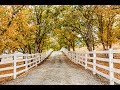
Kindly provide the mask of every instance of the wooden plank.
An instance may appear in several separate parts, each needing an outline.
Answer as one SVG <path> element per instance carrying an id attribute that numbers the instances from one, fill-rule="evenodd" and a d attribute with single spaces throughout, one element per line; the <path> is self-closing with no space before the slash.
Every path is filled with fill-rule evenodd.
<path id="1" fill-rule="evenodd" d="M 120 79 L 114 78 L 113 77 L 113 81 L 119 84 L 120 84 Z"/>
<path id="2" fill-rule="evenodd" d="M 103 73 L 97 70 L 96 69 L 96 73 L 97 73 L 102 76 L 108 79 L 110 79 L 109 75 Z"/>
<path id="3" fill-rule="evenodd" d="M 12 67 L 8 67 L 4 68 L 0 68 L 0 71 L 10 70 L 14 68 Z"/>
<path id="4" fill-rule="evenodd" d="M 112 59 L 112 62 L 116 63 L 120 63 L 120 59 Z"/>
<path id="5" fill-rule="evenodd" d="M 93 51 L 89 52 L 85 52 L 88 54 L 93 54 Z"/>
<path id="6" fill-rule="evenodd" d="M 84 56 L 79 56 L 79 57 L 83 58 L 87 58 Z"/>
<path id="7" fill-rule="evenodd" d="M 85 67 L 85 65 L 80 63 L 77 63 L 80 65 L 84 67 Z"/>
<path id="8" fill-rule="evenodd" d="M 93 65 L 93 63 L 91 62 L 87 62 L 88 64 Z"/>
<path id="9" fill-rule="evenodd" d="M 29 65 L 34 63 L 36 62 L 31 62 L 29 63 L 27 64 Z"/>
<path id="10" fill-rule="evenodd" d="M 21 70 L 16 73 L 17 75 L 22 73 L 26 71 L 26 69 L 22 69 L 24 70 Z"/>
<path id="11" fill-rule="evenodd" d="M 96 51 L 97 55 L 98 53 L 101 54 L 105 54 L 109 53 L 108 49 L 107 51 Z"/>
<path id="12" fill-rule="evenodd" d="M 0 55 L 0 58 L 4 58 L 13 57 L 15 55 L 13 54 L 7 54 L 5 55 Z"/>
<path id="13" fill-rule="evenodd" d="M 120 69 L 113 68 L 112 71 L 120 74 Z"/>
<path id="14" fill-rule="evenodd" d="M 112 53 L 120 53 L 120 50 L 112 50 Z"/>
<path id="15" fill-rule="evenodd" d="M 96 60 L 105 61 L 109 62 L 109 59 L 107 58 L 100 58 L 96 57 Z"/>
<path id="16" fill-rule="evenodd" d="M 13 73 L 8 74 L 0 75 L 0 79 L 1 78 L 12 76 L 13 76 Z"/>
<path id="17" fill-rule="evenodd" d="M 80 64 L 84 67 L 86 66 L 84 64 Z"/>
<path id="18" fill-rule="evenodd" d="M 8 61 L 10 62 L 0 62 L 0 65 L 5 64 L 13 63 L 13 61 Z"/>
<path id="19" fill-rule="evenodd" d="M 109 70 L 109 67 L 98 64 L 95 65 L 97 66 L 104 69 Z"/>
<path id="20" fill-rule="evenodd" d="M 22 62 L 26 60 L 24 59 L 22 60 L 16 60 L 16 62 Z"/>
<path id="21" fill-rule="evenodd" d="M 26 66 L 26 64 L 21 65 L 15 67 L 17 68 L 20 68 Z"/>
<path id="22" fill-rule="evenodd" d="M 28 61 L 33 60 L 31 59 L 35 59 L 35 57 L 33 58 L 28 59 Z"/>
<path id="23" fill-rule="evenodd" d="M 35 64 L 29 67 L 28 66 L 28 70 L 34 67 L 35 65 Z"/>
<path id="24" fill-rule="evenodd" d="M 91 70 L 92 72 L 93 70 L 93 68 L 87 66 L 87 69 Z"/>
<path id="25" fill-rule="evenodd" d="M 26 55 L 27 54 L 16 54 L 17 57 L 22 57 Z"/>
<path id="26" fill-rule="evenodd" d="M 87 59 L 94 59 L 94 57 L 87 57 Z"/>
<path id="27" fill-rule="evenodd" d="M 81 62 L 85 62 L 85 60 L 80 60 L 81 59 L 77 60 L 80 62 L 81 61 Z"/>

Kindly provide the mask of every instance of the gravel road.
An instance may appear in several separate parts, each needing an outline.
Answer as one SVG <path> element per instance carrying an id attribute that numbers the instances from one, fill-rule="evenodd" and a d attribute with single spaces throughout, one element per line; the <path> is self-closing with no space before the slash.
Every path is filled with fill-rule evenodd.
<path id="1" fill-rule="evenodd" d="M 26 74 L 22 75 L 18 77 L 17 78 L 17 79 L 9 81 L 10 82 L 2 83 L 2 85 L 107 85 L 109 84 L 108 80 L 100 77 L 101 76 L 93 75 L 91 71 L 87 70 L 85 70 L 82 66 L 76 65 L 68 60 L 68 58 L 60 52 L 53 52 L 51 56 L 45 61 L 44 60 L 43 64 L 39 65 L 39 66 L 32 69 Z"/>

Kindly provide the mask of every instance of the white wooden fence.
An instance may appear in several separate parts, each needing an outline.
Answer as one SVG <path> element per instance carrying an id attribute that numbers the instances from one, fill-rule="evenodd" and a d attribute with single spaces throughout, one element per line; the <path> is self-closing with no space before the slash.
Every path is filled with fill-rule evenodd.
<path id="1" fill-rule="evenodd" d="M 20 74 L 24 72 L 26 72 L 30 69 L 36 66 L 42 62 L 46 58 L 51 54 L 52 50 L 49 50 L 49 51 L 41 53 L 31 54 L 13 54 L 1 55 L 0 58 L 2 59 L 7 59 L 5 61 L 5 63 L 4 60 L 3 61 L 3 62 L 0 62 L 0 72 L 4 71 L 12 70 L 14 72 L 12 72 L 8 74 L 2 74 L 0 73 L 0 78 L 9 77 L 9 76 L 13 76 L 14 80 L 16 78 L 18 74 Z M 8 64 L 12 64 L 12 66 L 10 67 L 3 67 L 5 68 L 1 67 Z M 18 65 L 19 62 L 25 62 L 21 65 Z M 21 68 L 24 67 L 22 70 L 16 70 L 20 68 Z M 7 60 L 8 59 L 10 60 Z"/>
<path id="2" fill-rule="evenodd" d="M 110 49 L 106 51 L 94 51 L 96 50 L 88 52 L 83 52 L 79 53 L 74 51 L 68 51 L 67 49 L 63 48 L 62 49 L 62 50 L 70 60 L 77 64 L 79 64 L 86 68 L 87 69 L 91 70 L 93 73 L 94 74 L 98 74 L 110 80 L 110 85 L 114 85 L 115 83 L 120 84 L 120 68 L 118 70 L 115 66 L 115 64 L 119 64 L 120 67 L 120 60 L 120 59 L 115 59 L 113 58 L 113 54 L 117 54 L 118 52 L 120 55 L 120 51 L 116 50 Z M 95 56 L 98 54 L 108 54 L 108 57 L 104 58 L 102 58 Z M 97 67 L 98 67 L 106 70 L 110 73 L 106 74 L 97 69 Z M 100 63 L 96 63 L 96 61 L 103 61 L 108 63 L 108 66 L 102 65 Z M 116 78 L 115 73 L 119 74 L 119 78 Z M 89 65 L 92 65 L 92 67 L 87 66 Z M 89 55 L 92 54 L 92 56 Z M 90 61 L 91 60 L 93 61 Z"/>

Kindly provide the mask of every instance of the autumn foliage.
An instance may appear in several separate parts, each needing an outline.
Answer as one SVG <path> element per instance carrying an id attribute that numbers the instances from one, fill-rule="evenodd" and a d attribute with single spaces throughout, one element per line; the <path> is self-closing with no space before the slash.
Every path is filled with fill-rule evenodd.
<path id="1" fill-rule="evenodd" d="M 58 50 L 63 47 L 69 48 L 67 49 L 75 51 L 75 47 L 86 46 L 89 51 L 94 50 L 96 45 L 102 44 L 103 48 L 103 50 L 106 50 L 112 47 L 113 43 L 119 42 L 120 36 L 120 6 L 118 5 L 0 5 L 0 53 L 12 53 L 16 51 L 19 51 L 25 53 L 34 53 L 41 52 L 48 49 L 53 48 L 54 50 Z"/>

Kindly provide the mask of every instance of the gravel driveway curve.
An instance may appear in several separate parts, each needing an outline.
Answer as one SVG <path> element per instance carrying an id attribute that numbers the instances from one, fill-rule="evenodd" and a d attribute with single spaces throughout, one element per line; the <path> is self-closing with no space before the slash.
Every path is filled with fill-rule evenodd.
<path id="1" fill-rule="evenodd" d="M 17 78 L 17 79 L 9 81 L 10 82 L 2 83 L 2 85 L 108 85 L 109 83 L 107 79 L 105 79 L 101 78 L 96 75 L 93 75 L 91 71 L 87 70 L 85 70 L 82 66 L 76 65 L 68 60 L 69 59 L 60 52 L 53 52 L 51 56 L 45 61 L 44 60 L 43 64 L 39 65 L 39 66 L 32 69 L 26 74 L 22 75 L 18 77 Z"/>

